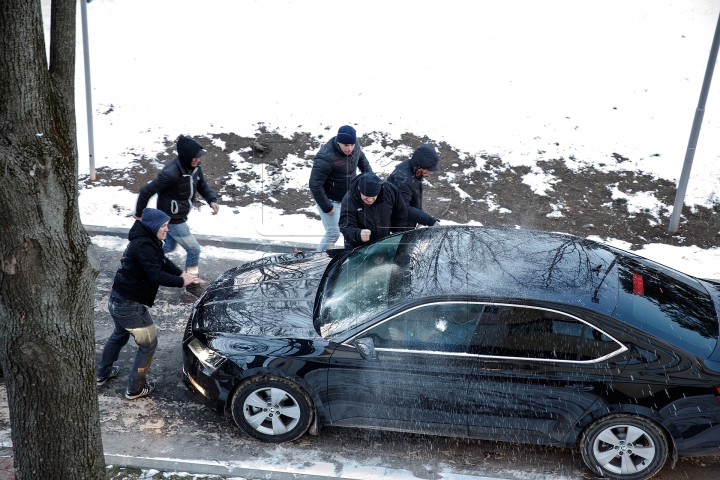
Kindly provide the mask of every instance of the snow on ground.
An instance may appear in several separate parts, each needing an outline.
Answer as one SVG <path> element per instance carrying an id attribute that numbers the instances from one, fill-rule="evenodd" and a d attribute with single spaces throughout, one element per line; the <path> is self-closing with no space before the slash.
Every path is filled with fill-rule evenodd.
<path id="1" fill-rule="evenodd" d="M 209 257 L 236 261 L 243 263 L 260 259 L 268 253 L 260 251 L 235 249 L 210 246 L 203 246 L 203 255 Z M 93 243 L 99 247 L 120 252 L 124 251 L 128 243 L 126 239 L 117 236 L 103 235 L 96 235 L 91 237 Z M 169 254 L 172 260 L 178 265 L 182 265 L 186 254 L 180 247 Z"/>
<path id="2" fill-rule="evenodd" d="M 88 5 L 96 167 L 126 168 L 138 154 L 154 158 L 164 149 L 163 142 L 181 133 L 209 136 L 227 131 L 251 137 L 263 127 L 291 138 L 295 131 L 330 137 L 341 125 L 351 123 L 377 141 L 365 150 L 372 161 L 387 152 L 381 137 L 399 138 L 405 132 L 446 142 L 463 155 L 495 154 L 508 164 L 535 167 L 537 161 L 562 157 L 573 170 L 590 164 L 601 170 L 615 169 L 614 152 L 627 159 L 620 167 L 674 180 L 679 178 L 720 6 L 712 0 L 659 3 L 653 0 L 553 1 L 516 0 L 479 2 L 426 0 L 389 2 L 370 0 L 357 4 L 339 4 L 331 0 L 242 2 L 230 0 L 95 0 Z M 273 208 L 271 198 L 263 205 L 257 204 L 212 216 L 207 209 L 192 213 L 190 228 L 203 234 L 287 240 L 288 234 L 303 242 L 317 242 L 324 232 L 319 222 Z M 711 88 L 685 203 L 709 206 L 720 199 L 720 79 Z M 81 218 L 85 224 L 128 227 L 137 192 L 99 186 L 80 191 Z M 716 250 L 649 245 L 639 252 L 689 273 L 720 279 L 720 264 Z M 78 29 L 77 104 L 81 175 L 88 172 L 82 37 Z M 631 209 L 659 210 L 651 192 L 637 192 L 630 196 L 617 192 Z M 551 189 L 556 179 L 539 173 L 527 175 L 524 180 L 538 193 Z M 392 158 L 377 164 L 376 172 L 388 174 L 399 156 L 409 154 L 409 147 L 400 147 Z M 304 185 L 310 172 L 299 161 L 291 187 Z M 490 208 L 501 209 L 490 191 L 484 200 Z M 238 168 L 256 168 L 234 155 Z M 549 215 L 562 216 L 561 204 Z M 463 186 L 459 178 L 456 189 L 462 197 Z"/>

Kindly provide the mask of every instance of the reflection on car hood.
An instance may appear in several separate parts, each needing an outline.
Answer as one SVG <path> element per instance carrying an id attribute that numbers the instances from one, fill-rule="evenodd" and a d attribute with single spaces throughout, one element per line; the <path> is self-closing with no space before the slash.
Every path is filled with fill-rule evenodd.
<path id="1" fill-rule="evenodd" d="M 314 302 L 320 278 L 331 259 L 325 252 L 305 253 L 267 257 L 227 271 L 212 283 L 196 306 L 194 312 L 193 329 L 205 332 L 219 332 L 280 338 L 301 338 L 310 339 L 319 337 L 313 326 L 312 317 Z"/>
<path id="2" fill-rule="evenodd" d="M 220 353 L 240 365 L 251 362 L 255 356 L 283 356 L 304 357 L 321 355 L 328 342 L 321 338 L 312 339 L 280 338 L 261 338 L 236 334 L 220 333 L 207 334 L 207 343 L 208 347 Z"/>

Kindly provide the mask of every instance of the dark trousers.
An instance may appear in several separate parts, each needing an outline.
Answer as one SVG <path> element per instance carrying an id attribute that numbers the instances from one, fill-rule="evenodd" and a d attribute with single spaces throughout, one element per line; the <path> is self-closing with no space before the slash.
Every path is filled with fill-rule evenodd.
<path id="1" fill-rule="evenodd" d="M 139 348 L 138 349 L 128 383 L 127 392 L 136 393 L 140 391 L 146 383 L 147 373 L 152 363 L 157 346 L 156 328 L 146 306 L 139 303 L 125 300 L 119 300 L 111 296 L 108 302 L 108 309 L 114 321 L 115 329 L 106 343 L 100 360 L 97 365 L 97 373 L 100 377 L 108 374 L 113 364 L 118 358 L 121 350 L 129 340 L 131 334 Z"/>

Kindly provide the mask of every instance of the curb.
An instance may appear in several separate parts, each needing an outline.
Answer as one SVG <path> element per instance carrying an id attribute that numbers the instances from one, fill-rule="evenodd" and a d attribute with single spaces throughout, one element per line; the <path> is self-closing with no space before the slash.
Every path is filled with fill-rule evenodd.
<path id="1" fill-rule="evenodd" d="M 190 461 L 166 458 L 138 457 L 119 455 L 105 454 L 106 464 L 146 469 L 153 469 L 169 473 L 199 475 L 239 476 L 245 479 L 288 480 L 316 480 L 341 479 L 364 480 L 368 478 L 378 478 L 380 474 L 384 478 L 399 480 L 414 479 L 421 479 L 403 469 L 396 470 L 391 468 L 378 469 L 378 472 L 370 474 L 360 465 L 347 471 L 338 472 L 333 464 L 324 465 L 318 469 L 324 472 L 304 473 L 305 465 L 290 465 L 274 468 L 268 464 L 268 468 L 257 468 L 257 462 L 251 462 L 245 465 L 237 461 L 220 462 L 216 461 Z M 507 480 L 500 477 L 477 476 L 473 475 L 451 475 L 447 477 L 471 480 Z"/>
<path id="2" fill-rule="evenodd" d="M 316 244 L 267 241 L 247 238 L 214 236 L 210 235 L 195 235 L 195 237 L 201 245 L 235 249 L 252 250 L 274 253 L 295 253 L 295 249 L 306 251 L 315 251 Z M 127 239 L 129 228 L 109 227 L 89 225 L 84 225 L 86 232 L 91 236 L 101 235 L 116 236 Z"/>
<path id="3" fill-rule="evenodd" d="M 321 480 L 336 479 L 365 480 L 369 478 L 376 478 L 380 474 L 385 478 L 399 480 L 420 479 L 404 469 L 382 468 L 368 477 L 368 473 L 362 465 L 351 466 L 347 471 L 336 471 L 337 465 L 331 464 L 316 466 L 316 471 L 312 473 L 302 472 L 313 466 L 287 464 L 281 467 L 268 465 L 264 469 L 257 461 L 245 462 L 234 460 L 221 462 L 216 460 L 187 460 L 171 458 L 142 457 L 114 454 L 104 454 L 105 464 L 126 467 L 158 471 L 178 475 L 214 475 L 226 477 L 238 477 L 248 480 Z M 11 448 L 1 448 L 0 453 L 0 479 L 14 479 L 13 457 Z M 494 477 L 457 474 L 449 477 L 471 480 L 506 480 L 508 477 Z"/>
<path id="4" fill-rule="evenodd" d="M 239 477 L 247 479 L 288 480 L 325 480 L 338 477 L 334 475 L 303 474 L 298 471 L 264 469 L 247 466 L 235 466 L 231 464 L 241 462 L 231 462 L 223 463 L 212 461 L 189 461 L 178 459 L 143 457 L 135 457 L 120 455 L 105 454 L 106 464 L 144 469 L 153 469 L 165 472 L 179 474 L 184 473 L 196 475 L 213 475 Z"/>

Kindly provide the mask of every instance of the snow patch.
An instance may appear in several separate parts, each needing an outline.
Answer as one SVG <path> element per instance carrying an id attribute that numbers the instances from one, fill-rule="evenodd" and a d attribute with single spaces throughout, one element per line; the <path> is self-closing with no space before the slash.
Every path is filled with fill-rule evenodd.
<path id="1" fill-rule="evenodd" d="M 537 195 L 545 196 L 547 191 L 554 191 L 553 186 L 562 180 L 559 178 L 544 172 L 536 166 L 533 166 L 530 173 L 523 175 L 522 179 L 523 183 L 529 185 L 532 191 Z"/>

